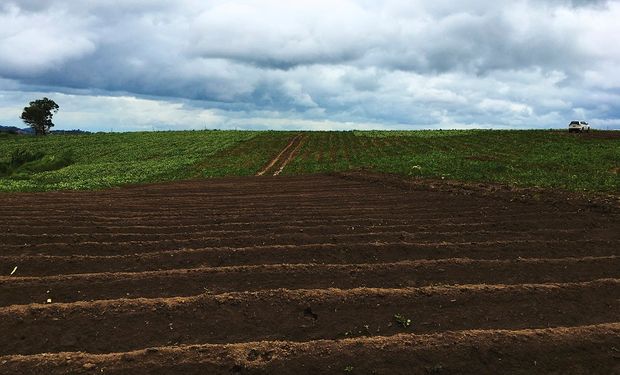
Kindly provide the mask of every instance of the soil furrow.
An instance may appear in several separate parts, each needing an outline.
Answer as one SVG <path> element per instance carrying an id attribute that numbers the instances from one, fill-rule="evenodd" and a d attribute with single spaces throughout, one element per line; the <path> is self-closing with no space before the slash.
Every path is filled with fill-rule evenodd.
<path id="1" fill-rule="evenodd" d="M 396 232 L 336 234 L 325 236 L 310 235 L 303 233 L 274 234 L 263 236 L 230 236 L 226 237 L 193 235 L 189 233 L 185 236 L 160 240 L 122 241 L 100 242 L 96 241 L 47 243 L 31 244 L 26 242 L 19 244 L 5 244 L 0 249 L 0 254 L 5 255 L 28 254 L 71 255 L 135 253 L 145 250 L 149 252 L 164 250 L 170 250 L 188 247 L 241 247 L 296 244 L 301 245 L 310 244 L 364 242 L 394 242 L 398 241 L 423 244 L 434 244 L 437 238 L 443 238 L 445 243 L 456 242 L 483 242 L 491 240 L 498 242 L 517 242 L 531 240 L 553 239 L 558 240 L 579 240 L 585 237 L 587 232 L 581 229 L 557 231 L 543 230 L 524 232 L 507 231 L 437 232 L 410 233 L 406 232 Z"/>
<path id="2" fill-rule="evenodd" d="M 457 259 L 445 259 L 434 261 L 420 261 L 385 264 L 331 265 L 272 265 L 185 269 L 134 273 L 106 273 L 34 278 L 22 277 L 0 277 L 0 306 L 19 304 L 43 303 L 50 297 L 55 303 L 126 298 L 152 298 L 199 295 L 207 291 L 213 293 L 252 291 L 281 288 L 288 289 L 319 289 L 326 288 L 353 289 L 362 287 L 375 288 L 390 288 L 417 287 L 444 284 L 507 284 L 580 282 L 609 278 L 620 278 L 620 257 L 604 257 L 606 258 L 508 260 L 504 261 Z"/>
<path id="3" fill-rule="evenodd" d="M 206 247 L 199 244 L 193 246 L 186 244 L 176 244 L 179 246 L 154 246 L 148 243 L 137 243 L 123 248 L 117 247 L 98 247 L 89 253 L 79 252 L 71 245 L 56 246 L 43 252 L 36 247 L 25 246 L 19 251 L 2 251 L 1 259 L 19 260 L 23 257 L 28 260 L 38 256 L 44 257 L 73 258 L 73 262 L 78 262 L 84 259 L 99 259 L 96 257 L 121 257 L 127 260 L 134 259 L 138 261 L 168 255 L 170 263 L 174 261 L 174 257 L 189 253 L 199 257 L 206 256 L 213 260 L 209 264 L 218 266 L 240 264 L 257 264 L 274 262 L 273 254 L 285 263 L 303 263 L 303 260 L 295 261 L 286 261 L 293 259 L 340 259 L 344 261 L 351 259 L 359 259 L 364 254 L 371 256 L 370 260 L 389 259 L 393 257 L 420 259 L 439 259 L 444 253 L 452 258 L 461 257 L 488 259 L 492 257 L 501 258 L 513 258 L 521 256 L 538 258 L 545 254 L 552 258 L 573 257 L 577 254 L 597 256 L 617 255 L 620 250 L 616 241 L 596 240 L 520 240 L 465 242 L 453 241 L 430 242 L 382 241 L 337 243 L 327 239 L 322 242 L 299 245 L 290 243 L 277 245 L 267 244 L 248 246 L 222 246 Z M 489 247 L 494 247 L 506 251 L 485 252 Z M 326 248 L 338 250 L 333 256 L 326 252 Z M 197 258 L 190 258 L 187 262 L 195 262 Z M 248 262 L 247 256 L 256 257 Z M 314 257 L 313 253 L 314 249 L 318 249 Z M 362 253 L 357 253 L 357 249 L 362 249 Z M 213 253 L 218 256 L 210 257 Z"/>
<path id="4" fill-rule="evenodd" d="M 561 235 L 574 232 L 583 232 L 583 229 L 566 229 L 566 223 L 560 223 L 546 226 L 544 230 L 531 231 L 526 224 L 518 223 L 492 223 L 486 224 L 470 223 L 466 225 L 441 224 L 433 225 L 375 225 L 371 226 L 349 225 L 342 226 L 334 225 L 323 225 L 314 227 L 282 225 L 274 227 L 268 227 L 237 229 L 230 230 L 222 229 L 184 231 L 145 233 L 124 233 L 120 232 L 100 233 L 93 231 L 89 233 L 64 233 L 24 234 L 10 233 L 0 234 L 0 241 L 3 247 L 10 245 L 22 245 L 26 242 L 31 245 L 38 244 L 57 244 L 68 243 L 77 244 L 81 242 L 112 242 L 119 243 L 139 240 L 144 241 L 173 240 L 179 238 L 187 239 L 194 238 L 220 238 L 234 235 L 238 238 L 281 235 L 289 235 L 295 233 L 302 233 L 306 236 L 319 236 L 348 234 L 367 235 L 405 233 L 416 236 L 434 236 L 449 237 L 462 234 L 464 230 L 470 235 L 482 233 L 493 239 L 493 234 L 516 233 L 528 232 L 531 236 L 532 232 L 545 234 L 550 231 L 555 232 Z"/>
<path id="5" fill-rule="evenodd" d="M 219 209 L 226 207 L 236 210 L 270 208 L 283 208 L 291 204 L 296 204 L 308 208 L 322 209 L 329 208 L 330 203 L 341 203 L 340 208 L 356 208 L 373 207 L 380 208 L 400 206 L 405 209 L 416 210 L 421 213 L 431 211 L 434 204 L 440 203 L 447 198 L 454 203 L 447 210 L 456 212 L 460 209 L 470 209 L 479 207 L 485 209 L 498 211 L 506 207 L 513 209 L 536 211 L 543 207 L 547 210 L 566 211 L 553 206 L 536 203 L 514 202 L 507 203 L 497 202 L 490 204 L 488 200 L 478 199 L 461 199 L 457 196 L 436 193 L 430 195 L 419 192 L 393 192 L 377 190 L 352 189 L 348 191 L 317 193 L 300 192 L 283 195 L 266 193 L 254 195 L 248 194 L 241 196 L 233 195 L 217 199 L 209 196 L 197 197 L 182 200 L 170 195 L 120 197 L 109 200 L 93 197 L 83 202 L 56 202 L 52 205 L 40 204 L 36 200 L 28 201 L 30 206 L 18 203 L 1 207 L 3 213 L 17 217 L 20 212 L 29 215 L 41 212 L 66 213 L 69 207 L 76 207 L 85 214 L 122 212 L 121 203 L 127 205 L 127 214 L 131 213 L 136 214 L 153 212 L 155 210 L 164 211 L 178 208 L 192 212 L 196 212 L 198 208 L 204 206 L 211 209 Z M 154 200 L 160 200 L 161 204 L 155 208 L 148 203 Z M 424 196 L 425 200 L 420 200 L 420 196 Z"/>
<path id="6" fill-rule="evenodd" d="M 448 233 L 457 231 L 487 231 L 498 229 L 505 231 L 531 230 L 537 223 L 536 219 L 503 221 L 491 220 L 460 222 L 451 222 L 439 221 L 432 223 L 425 221 L 408 222 L 403 224 L 375 221 L 350 220 L 345 222 L 334 222 L 327 224 L 323 221 L 310 222 L 306 221 L 296 223 L 288 221 L 268 223 L 225 223 L 215 224 L 132 226 L 114 226 L 108 227 L 88 226 L 64 228 L 54 227 L 35 228 L 14 226 L 6 228 L 7 232 L 0 234 L 0 242 L 7 244 L 12 240 L 23 243 L 23 239 L 29 239 L 32 244 L 38 240 L 45 241 L 63 238 L 87 238 L 92 239 L 101 237 L 102 241 L 109 238 L 138 237 L 160 236 L 173 237 L 189 233 L 206 235 L 204 234 L 225 235 L 234 233 L 243 234 L 262 234 L 302 232 L 306 234 L 335 234 L 346 232 L 366 233 L 395 232 L 426 233 L 424 232 Z M 556 219 L 548 221 L 544 230 L 564 230 L 571 225 L 564 219 Z M 590 230 L 600 224 L 595 223 L 587 228 Z"/>
<path id="7" fill-rule="evenodd" d="M 434 260 L 448 258 L 494 259 L 540 258 L 567 258 L 620 256 L 620 247 L 617 242 L 603 241 L 548 241 L 521 241 L 466 243 L 448 243 L 420 244 L 399 242 L 385 243 L 364 243 L 264 246 L 257 246 L 246 248 L 188 248 L 151 252 L 146 249 L 137 248 L 125 255 L 51 255 L 30 255 L 0 256 L 0 274 L 7 275 L 17 266 L 16 275 L 29 276 L 106 272 L 143 271 L 208 266 L 212 267 L 244 265 L 321 263 L 326 264 L 386 263 L 410 260 Z"/>
<path id="8" fill-rule="evenodd" d="M 302 341 L 372 335 L 387 336 L 402 332 L 406 323 L 395 314 L 411 320 L 409 331 L 420 334 L 473 329 L 521 329 L 616 323 L 620 312 L 620 279 L 580 283 L 497 286 L 481 285 L 395 289 L 371 289 L 275 290 L 179 298 L 95 301 L 86 303 L 16 306 L 0 308 L 0 355 L 74 351 L 105 353 L 134 350 L 154 346 L 208 343 L 229 343 L 268 340 Z"/>
<path id="9" fill-rule="evenodd" d="M 492 217 L 486 216 L 479 221 L 469 221 L 463 218 L 441 219 L 428 219 L 422 220 L 410 218 L 358 218 L 354 217 L 328 220 L 322 219 L 292 220 L 236 221 L 231 221 L 215 223 L 199 223 L 191 224 L 179 223 L 153 222 L 148 225 L 143 224 L 111 225 L 101 226 L 102 223 L 92 222 L 88 225 L 71 223 L 69 232 L 68 223 L 55 221 L 54 226 L 46 222 L 20 225 L 15 223 L 3 226 L 7 233 L 0 233 L 0 236 L 23 235 L 41 235 L 58 232 L 59 227 L 71 234 L 93 233 L 97 234 L 114 233 L 141 233 L 145 234 L 156 233 L 174 233 L 180 230 L 187 231 L 194 229 L 201 230 L 243 230 L 249 227 L 274 228 L 286 227 L 301 228 L 326 228 L 339 226 L 346 227 L 390 227 L 409 226 L 418 228 L 433 227 L 450 227 L 465 228 L 473 226 L 498 225 L 521 225 L 531 227 L 538 224 L 541 218 L 541 214 L 530 214 L 522 217 L 511 217 L 507 220 L 500 223 L 497 219 L 506 217 Z M 572 216 L 564 218 L 554 216 L 549 218 L 547 227 L 566 227 Z"/>
<path id="10" fill-rule="evenodd" d="M 227 216 L 220 215 L 202 216 L 198 218 L 184 217 L 167 218 L 163 216 L 149 219 L 127 220 L 118 217 L 103 221 L 93 218 L 73 218 L 69 221 L 58 218 L 54 220 L 55 225 L 51 228 L 49 221 L 43 221 L 38 222 L 31 218 L 22 222 L 16 220 L 1 226 L 7 230 L 21 229 L 26 230 L 32 228 L 36 230 L 49 228 L 48 232 L 54 232 L 60 228 L 95 228 L 118 227 L 121 222 L 123 227 L 150 227 L 182 225 L 233 225 L 252 224 L 252 226 L 290 223 L 309 224 L 315 223 L 336 224 L 344 222 L 378 223 L 424 224 L 443 223 L 493 222 L 504 222 L 525 221 L 534 225 L 541 220 L 547 221 L 564 220 L 569 225 L 575 218 L 580 216 L 574 213 L 567 213 L 555 215 L 547 215 L 540 213 L 507 214 L 466 216 L 466 215 L 446 217 L 418 217 L 414 215 L 401 214 L 397 212 L 387 215 L 375 212 L 369 215 L 357 216 L 338 215 L 334 216 L 327 213 L 323 216 L 293 217 L 287 217 L 282 213 L 270 212 L 269 215 L 254 214 Z M 601 225 L 608 222 L 605 221 L 595 223 Z M 84 226 L 85 221 L 89 226 Z"/>
<path id="11" fill-rule="evenodd" d="M 459 218 L 475 220 L 483 219 L 488 215 L 500 216 L 508 219 L 515 214 L 525 214 L 536 215 L 536 211 L 522 211 L 482 213 L 478 210 L 438 211 L 430 209 L 424 212 L 418 212 L 402 207 L 387 207 L 332 208 L 339 203 L 335 202 L 323 208 L 310 208 L 298 207 L 294 204 L 284 207 L 266 207 L 259 209 L 245 209 L 236 211 L 231 209 L 223 208 L 218 210 L 204 209 L 197 210 L 193 212 L 189 211 L 183 213 L 173 214 L 174 209 L 163 211 L 152 211 L 137 215 L 124 214 L 119 211 L 112 212 L 108 215 L 101 215 L 101 213 L 86 214 L 82 212 L 80 214 L 68 212 L 64 213 L 40 212 L 27 216 L 21 215 L 17 216 L 3 215 L 0 225 L 29 224 L 38 217 L 54 217 L 63 222 L 72 223 L 79 223 L 85 220 L 105 223 L 123 221 L 132 221 L 139 222 L 151 220 L 164 221 L 171 221 L 182 219 L 187 221 L 222 220 L 232 220 L 245 217 L 251 218 L 261 216 L 259 212 L 267 212 L 274 217 L 286 216 L 297 220 L 314 219 L 325 216 L 329 218 L 337 219 L 354 215 L 362 215 L 376 218 L 389 217 L 393 214 L 398 218 L 415 217 L 419 220 L 428 219 L 440 219 Z M 289 211 L 292 205 L 297 211 Z M 573 213 L 573 216 L 584 216 Z M 46 222 L 41 220 L 42 225 Z"/>
<path id="12" fill-rule="evenodd" d="M 222 345 L 209 344 L 152 348 L 130 352 L 109 354 L 65 353 L 38 355 L 0 357 L 0 372 L 14 374 L 33 374 L 56 375 L 93 373 L 146 375 L 175 373 L 190 375 L 243 373 L 248 374 L 272 374 L 276 375 L 357 373 L 382 375 L 449 374 L 477 375 L 482 374 L 579 374 L 606 375 L 619 373 L 620 323 L 584 326 L 517 330 L 479 330 L 457 331 L 426 335 L 402 334 L 386 337 L 362 337 L 335 341 L 321 340 L 307 342 L 269 341 Z"/>

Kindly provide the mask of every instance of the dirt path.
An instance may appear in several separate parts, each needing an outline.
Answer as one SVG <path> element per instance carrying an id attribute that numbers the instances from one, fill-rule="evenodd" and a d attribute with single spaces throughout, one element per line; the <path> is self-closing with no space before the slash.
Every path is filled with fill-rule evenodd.
<path id="1" fill-rule="evenodd" d="M 277 176 L 283 171 L 286 166 L 295 156 L 303 144 L 305 140 L 304 134 L 298 134 L 291 140 L 287 146 L 260 171 L 255 175 L 257 176 L 270 175 Z"/>
<path id="2" fill-rule="evenodd" d="M 190 374 L 254 374 L 351 373 L 355 374 L 556 373 L 617 374 L 620 342 L 620 213 L 615 205 L 606 209 L 587 201 L 568 200 L 555 193 L 547 199 L 530 199 L 519 192 L 477 193 L 453 186 L 443 191 L 395 184 L 392 177 L 363 179 L 340 176 L 272 176 L 283 170 L 304 142 L 296 137 L 266 170 L 265 176 L 180 182 L 102 191 L 4 194 L 0 205 L 0 373 L 43 374 L 133 373 Z"/>

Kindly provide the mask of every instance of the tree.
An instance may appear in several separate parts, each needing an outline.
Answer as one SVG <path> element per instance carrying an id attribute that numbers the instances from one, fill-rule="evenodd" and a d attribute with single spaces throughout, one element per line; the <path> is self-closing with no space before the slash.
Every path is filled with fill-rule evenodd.
<path id="1" fill-rule="evenodd" d="M 20 117 L 24 122 L 34 130 L 36 135 L 46 135 L 54 125 L 52 121 L 53 114 L 58 112 L 59 106 L 52 100 L 45 97 L 44 98 L 30 102 L 28 107 L 25 107 Z"/>

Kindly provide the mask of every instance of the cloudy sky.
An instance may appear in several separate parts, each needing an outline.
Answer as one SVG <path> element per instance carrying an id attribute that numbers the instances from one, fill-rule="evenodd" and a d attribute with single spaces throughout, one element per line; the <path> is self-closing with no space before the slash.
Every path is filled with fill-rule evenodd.
<path id="1" fill-rule="evenodd" d="M 48 95 L 62 108 L 55 118 L 56 129 L 125 130 L 229 128 L 326 129 L 519 128 L 565 127 L 571 119 L 586 119 L 598 128 L 620 128 L 620 1 L 556 0 L 430 0 L 426 1 L 406 0 L 228 0 L 2 0 L 0 7 L 0 125 L 22 125 L 18 116 L 29 101 Z"/>

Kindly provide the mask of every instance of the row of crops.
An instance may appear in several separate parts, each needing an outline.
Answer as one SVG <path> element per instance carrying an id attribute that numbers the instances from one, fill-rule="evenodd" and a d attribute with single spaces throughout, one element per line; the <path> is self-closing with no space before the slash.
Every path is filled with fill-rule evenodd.
<path id="1" fill-rule="evenodd" d="M 620 176 L 617 171 L 620 164 L 620 139 L 586 138 L 561 132 L 539 131 L 476 131 L 369 132 L 334 132 L 312 133 L 297 157 L 287 168 L 287 173 L 294 174 L 339 171 L 358 169 L 412 176 L 483 182 L 496 182 L 513 185 L 549 187 L 573 190 L 608 191 L 620 191 Z"/>

